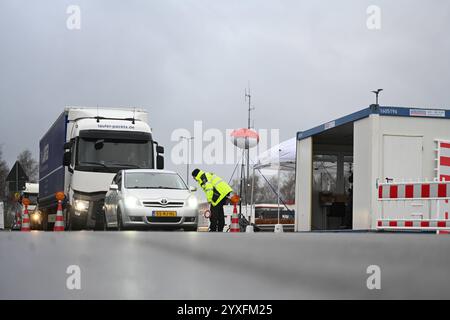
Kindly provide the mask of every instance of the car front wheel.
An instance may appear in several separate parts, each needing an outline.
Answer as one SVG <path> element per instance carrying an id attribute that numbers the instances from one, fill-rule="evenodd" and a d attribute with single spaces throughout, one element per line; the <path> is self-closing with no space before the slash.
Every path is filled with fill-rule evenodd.
<path id="1" fill-rule="evenodd" d="M 107 223 L 106 212 L 107 211 L 103 210 L 103 231 L 109 231 L 109 228 Z"/>

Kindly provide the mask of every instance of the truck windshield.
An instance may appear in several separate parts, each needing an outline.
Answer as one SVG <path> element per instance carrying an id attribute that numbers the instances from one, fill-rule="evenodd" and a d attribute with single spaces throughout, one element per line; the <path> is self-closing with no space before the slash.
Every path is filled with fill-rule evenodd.
<path id="1" fill-rule="evenodd" d="M 77 154 L 77 163 L 78 167 L 96 167 L 96 169 L 101 171 L 115 169 L 115 171 L 125 168 L 153 168 L 153 145 L 152 141 L 126 140 L 80 138 L 78 145 Z"/>
<path id="2" fill-rule="evenodd" d="M 178 174 L 170 173 L 159 173 L 143 172 L 145 173 L 137 172 L 130 172 L 125 175 L 125 188 L 130 189 L 187 189 L 185 184 Z"/>

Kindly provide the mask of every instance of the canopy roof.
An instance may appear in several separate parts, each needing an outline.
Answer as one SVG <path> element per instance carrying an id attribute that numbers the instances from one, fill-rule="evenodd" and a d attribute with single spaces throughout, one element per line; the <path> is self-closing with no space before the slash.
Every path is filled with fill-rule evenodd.
<path id="1" fill-rule="evenodd" d="M 260 154 L 254 161 L 254 169 L 263 169 L 270 168 L 284 170 L 295 170 L 296 154 L 296 139 L 295 137 L 288 140 L 284 141 L 268 150 Z"/>

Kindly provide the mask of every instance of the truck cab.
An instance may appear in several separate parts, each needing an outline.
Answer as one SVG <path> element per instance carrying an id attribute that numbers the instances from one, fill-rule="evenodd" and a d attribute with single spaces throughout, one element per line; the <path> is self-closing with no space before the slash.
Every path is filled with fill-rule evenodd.
<path id="1" fill-rule="evenodd" d="M 30 203 L 28 206 L 28 209 L 30 221 L 30 226 L 32 230 L 40 230 L 42 227 L 42 216 L 38 206 L 39 184 L 35 183 L 25 183 L 25 189 L 20 193 L 21 199 L 25 198 L 29 199 Z M 22 210 L 23 212 L 23 207 Z"/>
<path id="2" fill-rule="evenodd" d="M 72 108 L 66 109 L 62 116 L 64 120 L 59 120 L 61 129 L 57 129 L 65 134 L 63 143 L 58 142 L 59 148 L 54 144 L 53 153 L 56 147 L 58 154 L 54 156 L 61 160 L 59 164 L 48 165 L 47 171 L 53 173 L 41 180 L 43 189 L 40 209 L 47 208 L 48 223 L 53 222 L 56 211 L 56 201 L 53 193 L 63 190 L 66 196 L 63 204 L 66 228 L 74 230 L 85 229 L 103 228 L 104 218 L 103 209 L 104 199 L 113 178 L 122 169 L 163 169 L 164 165 L 162 154 L 164 150 L 153 140 L 151 128 L 148 124 L 147 114 L 145 110 L 132 109 L 94 108 Z M 52 139 L 41 139 L 41 163 L 45 170 L 45 162 L 52 163 Z"/>
<path id="3" fill-rule="evenodd" d="M 25 183 L 25 188 L 20 194 L 22 198 L 26 198 L 30 200 L 30 204 L 28 207 L 29 212 L 33 212 L 36 209 L 39 191 L 39 184 L 35 183 Z"/>

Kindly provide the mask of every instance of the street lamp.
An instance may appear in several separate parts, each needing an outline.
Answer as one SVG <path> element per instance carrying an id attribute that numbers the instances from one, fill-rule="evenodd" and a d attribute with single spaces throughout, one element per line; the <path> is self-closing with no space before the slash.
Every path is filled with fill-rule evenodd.
<path id="1" fill-rule="evenodd" d="M 378 96 L 379 98 L 379 94 L 382 90 L 383 92 L 383 89 L 378 89 L 371 92 L 374 93 L 376 96 L 376 104 L 378 107 L 379 103 L 379 99 Z"/>
<path id="2" fill-rule="evenodd" d="M 189 166 L 190 156 L 190 141 L 194 139 L 194 137 L 192 137 L 180 136 L 180 141 L 182 140 L 186 140 L 187 144 L 187 163 L 186 161 L 187 167 L 186 183 L 189 187 L 189 182 L 190 170 Z"/>

